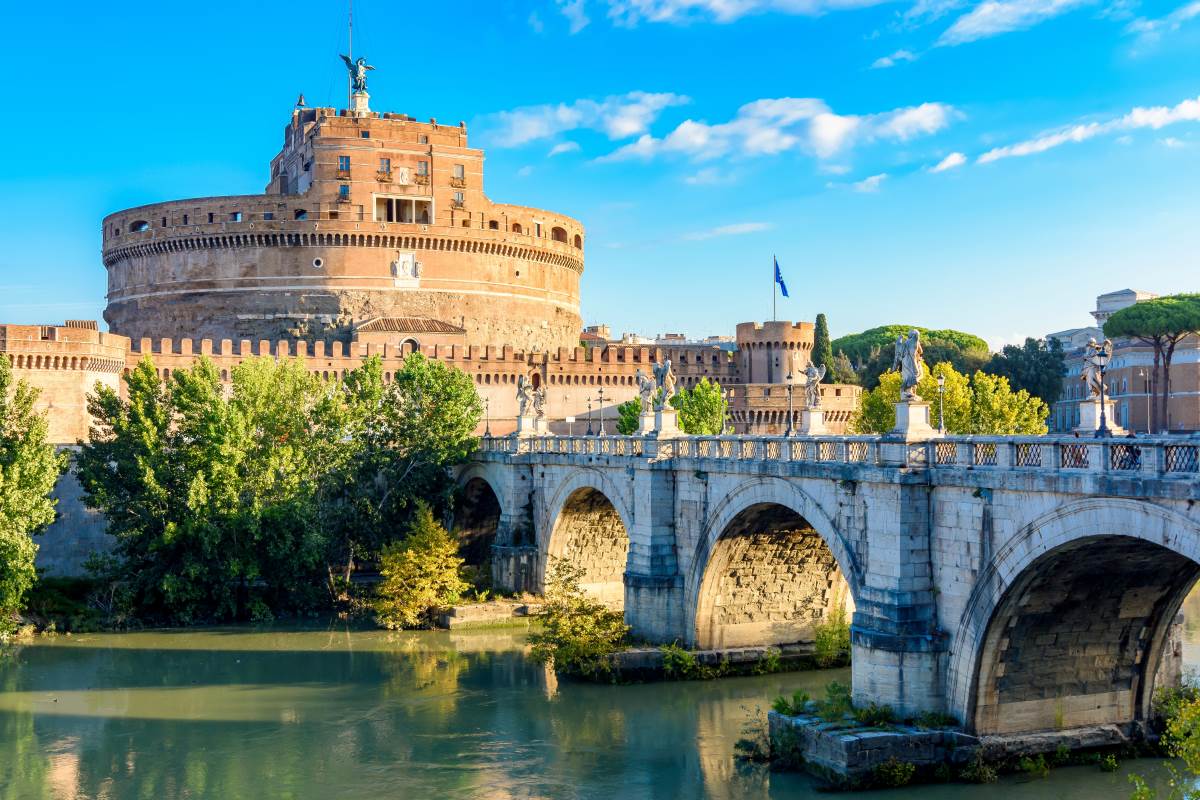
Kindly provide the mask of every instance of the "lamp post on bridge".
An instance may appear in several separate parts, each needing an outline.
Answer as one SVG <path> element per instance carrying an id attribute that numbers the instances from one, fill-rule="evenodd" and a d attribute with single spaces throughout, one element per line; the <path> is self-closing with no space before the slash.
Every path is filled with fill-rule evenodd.
<path id="1" fill-rule="evenodd" d="M 594 434 L 592 423 L 592 399 L 589 395 L 588 400 L 588 426 L 586 432 L 586 436 L 593 436 Z"/>
<path id="2" fill-rule="evenodd" d="M 731 435 L 732 421 L 732 402 L 733 390 L 729 388 L 725 388 L 723 393 L 725 404 L 723 419 L 722 435 Z"/>
<path id="3" fill-rule="evenodd" d="M 1095 434 L 1095 438 L 1108 438 L 1111 434 L 1107 425 L 1106 414 L 1105 385 L 1105 372 L 1112 354 L 1112 340 L 1106 339 L 1103 343 L 1093 344 L 1087 358 L 1096 369 L 1098 374 L 1100 410 L 1099 426 Z"/>
<path id="4" fill-rule="evenodd" d="M 791 437 L 794 433 L 793 420 L 793 403 L 794 375 L 790 370 L 785 378 L 787 386 L 788 412 L 787 426 L 785 436 Z"/>
<path id="5" fill-rule="evenodd" d="M 1147 381 L 1145 369 L 1139 369 L 1137 375 L 1142 379 L 1143 385 L 1143 391 L 1145 395 L 1146 421 L 1146 430 L 1148 436 L 1151 432 L 1150 405 L 1150 397 L 1148 381 Z"/>
<path id="6" fill-rule="evenodd" d="M 945 435 L 944 406 L 945 378 L 945 374 L 943 373 L 938 375 L 937 379 L 938 387 L 939 409 L 939 433 Z"/>
<path id="7" fill-rule="evenodd" d="M 484 437 L 491 437 L 490 426 L 490 398 L 486 397 L 484 398 L 485 412 L 485 428 Z"/>
<path id="8" fill-rule="evenodd" d="M 599 436 L 605 436 L 604 419 L 604 390 L 602 385 L 598 393 L 598 397 L 600 420 Z"/>

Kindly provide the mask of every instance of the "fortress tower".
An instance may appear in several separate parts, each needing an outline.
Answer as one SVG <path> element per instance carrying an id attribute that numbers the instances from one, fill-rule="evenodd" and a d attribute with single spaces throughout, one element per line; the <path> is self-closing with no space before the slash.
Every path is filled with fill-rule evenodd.
<path id="1" fill-rule="evenodd" d="M 424 123 L 402 114 L 370 112 L 362 99 L 353 110 L 297 107 L 284 130 L 283 148 L 272 160 L 265 194 L 169 201 L 120 211 L 103 220 L 103 259 L 109 276 L 105 318 L 112 331 L 136 340 L 142 337 L 257 339 L 299 338 L 351 342 L 361 329 L 376 341 L 411 347 L 439 344 L 513 346 L 519 350 L 543 352 L 577 345 L 580 336 L 579 283 L 583 267 L 584 227 L 576 220 L 553 212 L 492 202 L 484 193 L 484 152 L 468 147 L 465 124 Z"/>

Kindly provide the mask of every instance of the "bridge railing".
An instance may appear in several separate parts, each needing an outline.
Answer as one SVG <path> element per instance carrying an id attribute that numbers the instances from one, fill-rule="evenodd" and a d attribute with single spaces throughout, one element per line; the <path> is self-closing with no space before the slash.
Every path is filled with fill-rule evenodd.
<path id="1" fill-rule="evenodd" d="M 917 442 L 905 442 L 878 436 L 787 437 L 783 436 L 684 436 L 663 439 L 635 436 L 546 436 L 482 438 L 480 448 L 482 452 L 513 454 L 533 453 L 610 456 L 614 457 L 716 459 L 747 461 L 842 463 L 940 469 L 985 469 L 1027 471 L 1072 471 L 1171 477 L 1200 477 L 1200 438 L 1172 436 L 1100 439 L 1053 436 L 953 436 Z"/>

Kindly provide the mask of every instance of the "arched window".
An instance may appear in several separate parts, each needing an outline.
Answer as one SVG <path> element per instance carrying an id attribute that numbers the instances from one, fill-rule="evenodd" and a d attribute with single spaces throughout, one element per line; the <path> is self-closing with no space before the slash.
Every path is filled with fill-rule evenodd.
<path id="1" fill-rule="evenodd" d="M 554 241 L 565 243 L 567 242 L 567 234 L 564 228 L 556 226 L 552 228 L 551 237 Z"/>
<path id="2" fill-rule="evenodd" d="M 148 222 L 144 220 L 138 220 L 130 223 L 130 232 L 143 232 L 149 230 L 150 226 Z"/>
<path id="3" fill-rule="evenodd" d="M 300 220 L 306 220 L 308 213 L 306 209 L 296 209 L 294 212 L 294 219 L 299 221 Z"/>
<path id="4" fill-rule="evenodd" d="M 496 220 L 491 220 L 487 223 L 490 230 L 499 230 L 499 222 Z"/>
<path id="5" fill-rule="evenodd" d="M 512 231 L 515 233 L 520 234 L 523 232 L 520 223 L 512 223 Z"/>
<path id="6" fill-rule="evenodd" d="M 574 246 L 578 249 L 582 249 L 582 238 L 578 233 L 574 237 Z"/>

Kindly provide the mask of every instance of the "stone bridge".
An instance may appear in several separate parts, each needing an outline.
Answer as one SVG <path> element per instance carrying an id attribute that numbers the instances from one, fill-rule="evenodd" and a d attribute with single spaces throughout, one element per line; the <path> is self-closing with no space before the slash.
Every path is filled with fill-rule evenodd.
<path id="1" fill-rule="evenodd" d="M 491 545 L 493 576 L 502 588 L 541 591 L 549 559 L 562 556 L 584 567 L 586 589 L 623 610 L 636 636 L 704 648 L 804 641 L 839 606 L 852 611 L 852 679 L 855 701 L 886 703 L 906 716 L 926 711 L 948 712 L 977 734 L 1005 735 L 1113 724 L 1129 732 L 1147 717 L 1155 683 L 1178 675 L 1181 646 L 1171 634 L 1182 602 L 1200 573 L 1199 440 L 1176 437 L 1104 440 L 1048 437 L 950 437 L 915 443 L 881 437 L 579 437 L 485 438 L 474 461 L 462 468 L 455 522 L 479 552 Z"/>

